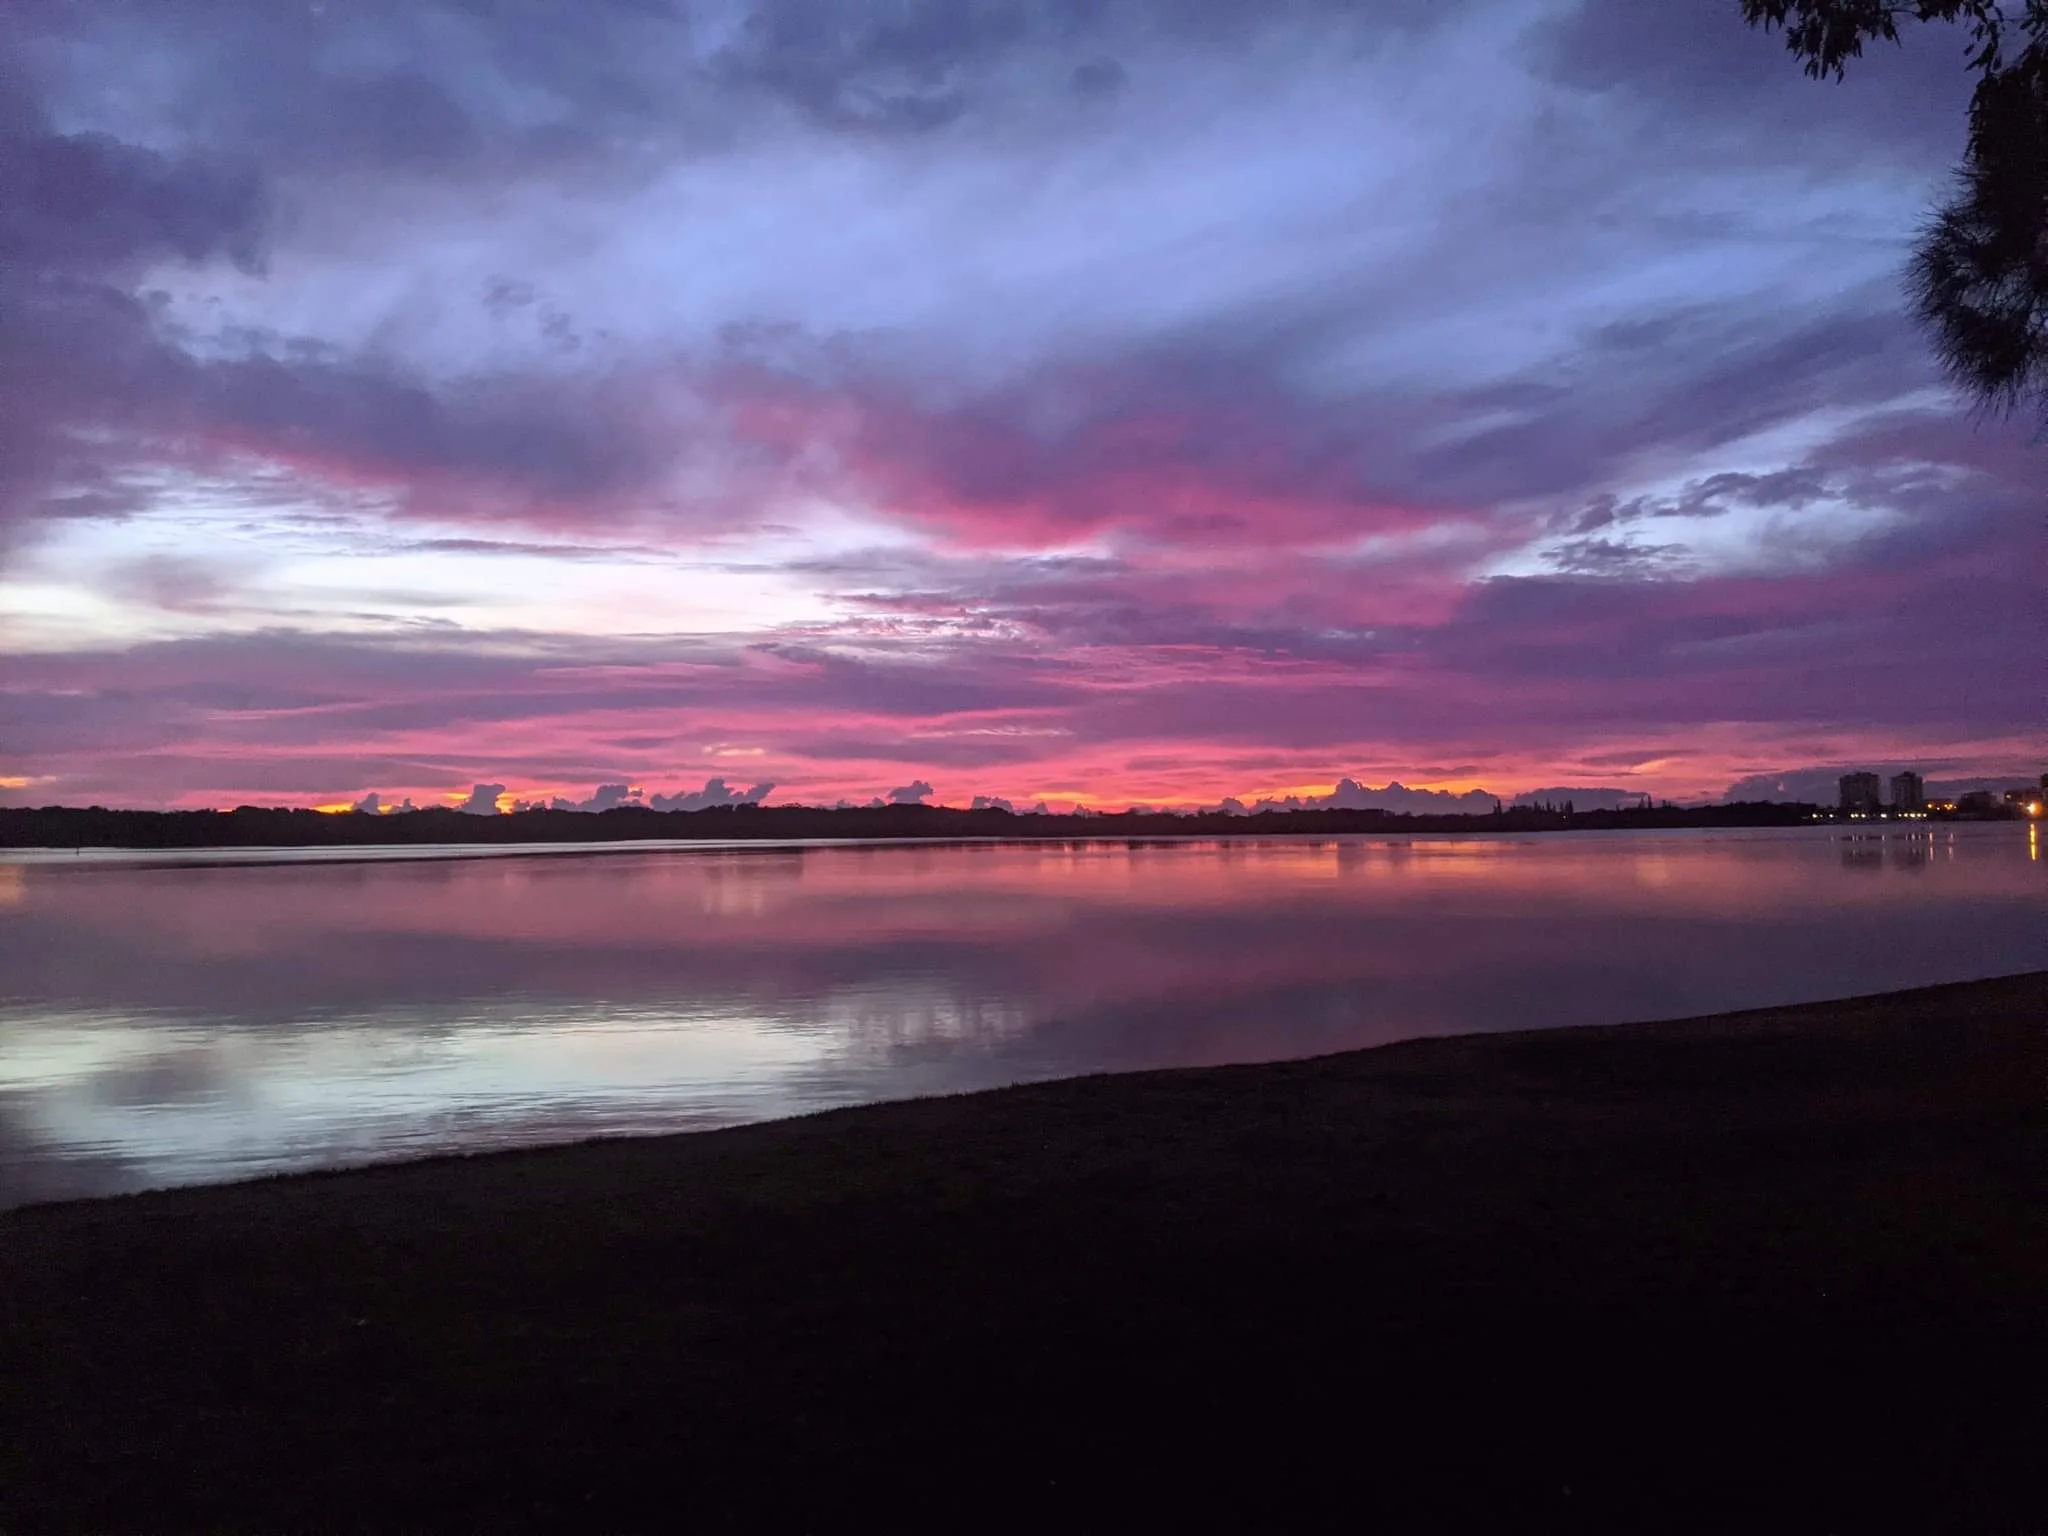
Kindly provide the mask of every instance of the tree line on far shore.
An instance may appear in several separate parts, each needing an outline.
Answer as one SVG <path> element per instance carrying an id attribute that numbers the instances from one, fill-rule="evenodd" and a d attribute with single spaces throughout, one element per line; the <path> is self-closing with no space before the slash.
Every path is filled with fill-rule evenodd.
<path id="1" fill-rule="evenodd" d="M 246 806 L 231 810 L 154 811 L 66 807 L 0 808 L 0 846 L 55 848 L 109 847 L 144 849 L 454 844 L 595 843 L 648 840 L 770 840 L 940 838 L 1043 839 L 1388 833 L 1485 833 L 1578 829 L 1796 825 L 1811 821 L 1821 808 L 1809 804 L 1759 802 L 1699 807 L 1661 806 L 1620 810 L 1508 807 L 1495 814 L 1408 814 L 1377 810 L 1290 810 L 1246 814 L 1153 812 L 1034 814 L 915 805 L 843 808 L 744 805 L 675 812 L 632 806 L 597 812 L 535 809 L 500 815 L 470 815 L 441 807 L 384 815 Z"/>

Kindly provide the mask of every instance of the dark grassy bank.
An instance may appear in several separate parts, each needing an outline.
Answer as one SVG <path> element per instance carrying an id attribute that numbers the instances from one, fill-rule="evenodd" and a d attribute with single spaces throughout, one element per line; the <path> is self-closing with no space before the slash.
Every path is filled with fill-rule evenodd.
<path id="1" fill-rule="evenodd" d="M 1792 826 L 1809 824 L 1817 806 L 1763 803 L 1578 812 L 1515 807 L 1496 815 L 1414 815 L 1376 810 L 1269 811 L 1250 816 L 1126 812 L 1103 815 L 1032 815 L 920 805 L 828 809 L 796 805 L 717 807 L 691 812 L 621 806 L 598 814 L 546 809 L 479 817 L 439 807 L 388 816 L 258 807 L 171 812 L 70 807 L 0 808 L 0 847 L 153 849 L 541 843 L 616 843 L 648 840 L 815 839 L 1088 839 L 1191 836 L 1499 833 L 1636 828 Z"/>
<path id="2" fill-rule="evenodd" d="M 892 1529 L 1542 1529 L 2041 1532 L 2048 1509 L 2048 974 L 1672 1025 L 1440 1040 L 1279 1066 L 1089 1079 L 665 1140 L 609 1143 L 24 1210 L 0 1221 L 0 1529 Z"/>

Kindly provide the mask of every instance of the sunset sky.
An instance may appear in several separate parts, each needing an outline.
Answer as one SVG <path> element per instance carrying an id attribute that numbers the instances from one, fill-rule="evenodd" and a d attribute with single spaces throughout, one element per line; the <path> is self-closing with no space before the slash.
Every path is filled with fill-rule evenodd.
<path id="1" fill-rule="evenodd" d="M 575 8 L 526 0 L 13 0 L 0 15 L 0 804 L 448 802 L 487 782 L 518 798 L 773 784 L 773 801 L 862 800 L 923 781 L 936 799 L 1168 804 L 1326 792 L 1342 777 L 1456 791 L 1604 785 L 1686 800 L 1912 765 L 1934 778 L 2040 773 L 2047 452 L 2024 424 L 1974 423 L 1942 384 L 1899 290 L 1907 243 L 1963 147 L 1963 38 L 1925 28 L 1822 85 L 1724 0 L 586 0 Z"/>

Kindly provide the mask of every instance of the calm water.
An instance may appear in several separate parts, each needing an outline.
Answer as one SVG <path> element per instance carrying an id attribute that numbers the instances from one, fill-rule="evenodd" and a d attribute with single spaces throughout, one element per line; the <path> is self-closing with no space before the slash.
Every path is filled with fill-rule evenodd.
<path id="1" fill-rule="evenodd" d="M 217 866 L 29 853 L 0 864 L 0 1204 L 469 1147 L 707 1126 L 844 1104 L 1101 1070 L 1290 1057 L 1437 1033 L 1676 1016 L 2048 968 L 2048 869 L 2033 828 L 2009 824 L 1849 837 L 1831 829 L 1381 841 L 730 848 L 305 863 L 244 854 Z"/>

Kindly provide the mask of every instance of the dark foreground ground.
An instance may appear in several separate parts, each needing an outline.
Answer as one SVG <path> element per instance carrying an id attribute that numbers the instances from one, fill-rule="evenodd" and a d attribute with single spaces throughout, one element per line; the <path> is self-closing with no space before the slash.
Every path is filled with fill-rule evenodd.
<path id="1" fill-rule="evenodd" d="M 2044 1532 L 2048 1517 L 2048 975 L 1678 1024 L 1434 1041 L 1287 1065 L 1090 1079 L 665 1140 L 618 1142 L 26 1210 L 0 1219 L 0 1530 L 624 1529 L 1489 1530 Z"/>

